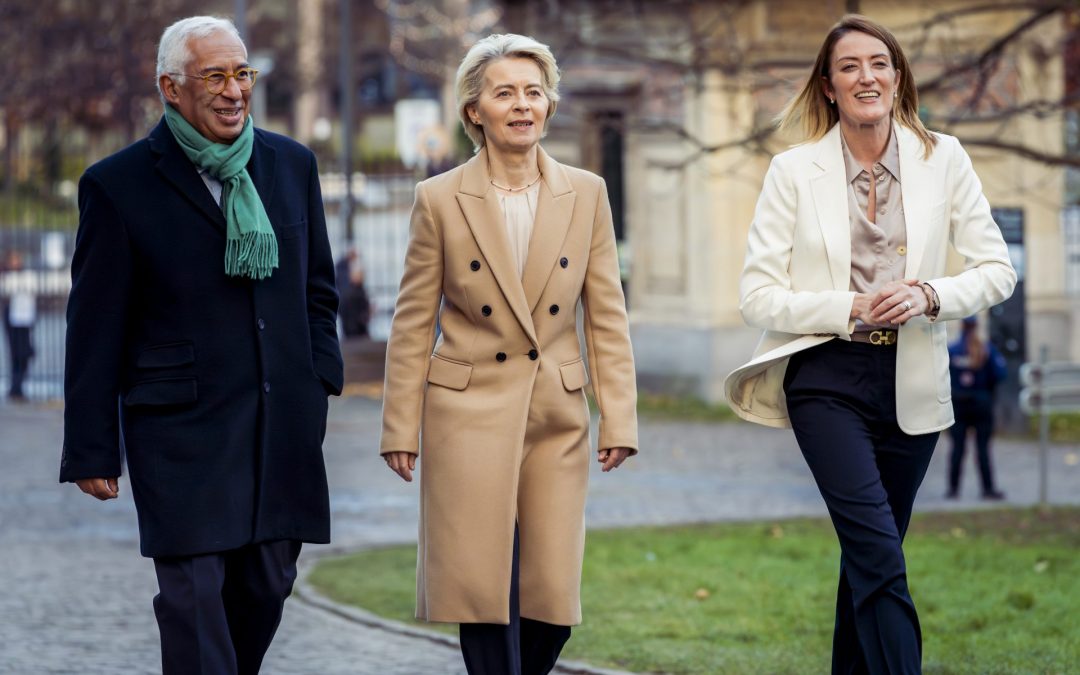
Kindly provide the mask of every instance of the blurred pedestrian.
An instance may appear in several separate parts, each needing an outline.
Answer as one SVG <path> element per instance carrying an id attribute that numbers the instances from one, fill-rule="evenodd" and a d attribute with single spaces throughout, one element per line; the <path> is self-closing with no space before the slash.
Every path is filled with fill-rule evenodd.
<path id="1" fill-rule="evenodd" d="M 994 392 L 997 385 L 1006 378 L 1007 368 L 1004 357 L 992 343 L 981 338 L 978 331 L 978 322 L 974 316 L 963 319 L 961 336 L 949 348 L 952 399 L 955 421 L 951 429 L 952 445 L 947 495 L 951 500 L 959 497 L 962 465 L 969 430 L 974 429 L 983 500 L 1003 500 L 1005 495 L 995 487 L 990 450 L 990 444 L 994 426 Z"/>
<path id="2" fill-rule="evenodd" d="M 328 394 L 340 394 L 343 376 L 336 324 L 337 295 L 314 155 L 300 143 L 253 127 L 248 105 L 257 74 L 233 23 L 213 17 L 191 17 L 172 24 L 161 37 L 156 70 L 165 115 L 148 137 L 88 168 L 79 184 L 80 221 L 72 267 L 73 283 L 67 313 L 65 435 L 60 477 L 101 500 L 117 497 L 122 438 L 139 524 L 142 555 L 153 558 L 160 591 L 154 600 L 165 674 L 256 673 L 275 633 L 294 580 L 301 542 L 328 543 L 330 524 L 328 489 L 321 446 L 325 430 Z"/>
<path id="3" fill-rule="evenodd" d="M 1008 252 L 967 154 L 954 137 L 928 132 L 919 118 L 917 91 L 909 62 L 891 31 L 865 17 L 848 14 L 829 31 L 804 86 L 782 114 L 782 128 L 802 127 L 809 142 L 773 157 L 751 226 L 740 288 L 742 313 L 747 322 L 766 331 L 752 361 L 728 376 L 726 396 L 740 417 L 771 426 L 790 426 L 829 510 L 842 549 L 832 659 L 832 673 L 920 673 L 922 634 L 909 588 L 902 544 L 914 501 L 941 430 L 953 424 L 944 320 L 964 317 L 1008 298 L 1017 282 Z M 948 248 L 957 250 L 967 263 L 959 275 L 945 275 Z"/>
<path id="4" fill-rule="evenodd" d="M 555 162 L 539 145 L 558 101 L 559 72 L 549 48 L 520 35 L 491 35 L 472 46 L 460 65 L 456 83 L 459 117 L 477 152 L 466 164 L 418 184 L 404 271 L 387 350 L 381 451 L 389 467 L 409 482 L 419 453 L 422 464 L 417 617 L 425 621 L 459 622 L 462 652 L 469 674 L 548 674 L 581 616 L 580 584 L 584 539 L 584 509 L 589 467 L 589 413 L 583 389 L 591 378 L 600 416 L 597 459 L 608 472 L 637 451 L 635 374 L 610 208 L 604 181 L 591 173 Z M 587 370 L 577 338 L 582 327 L 589 357 Z M 577 325 L 577 302 L 582 301 L 584 327 Z"/>
<path id="5" fill-rule="evenodd" d="M 8 396 L 14 402 L 25 402 L 24 383 L 29 370 L 30 362 L 36 353 L 33 346 L 32 332 L 36 319 L 36 299 L 34 291 L 34 281 L 32 273 L 24 268 L 23 258 L 17 250 L 11 249 L 7 253 L 2 269 L 4 273 L 3 319 L 9 354 L 11 378 Z"/>
<path id="6" fill-rule="evenodd" d="M 339 315 L 341 319 L 343 332 L 346 337 L 365 337 L 369 336 L 370 304 L 364 283 L 364 269 L 355 248 L 349 247 L 346 252 L 339 260 L 335 268 L 335 276 L 339 297 Z"/>

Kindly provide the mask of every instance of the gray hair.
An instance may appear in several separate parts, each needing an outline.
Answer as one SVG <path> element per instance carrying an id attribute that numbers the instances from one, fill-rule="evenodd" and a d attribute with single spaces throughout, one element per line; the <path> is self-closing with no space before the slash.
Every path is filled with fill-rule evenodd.
<path id="1" fill-rule="evenodd" d="M 560 99 L 558 89 L 560 74 L 556 61 L 549 47 L 527 36 L 512 34 L 493 34 L 477 42 L 466 54 L 457 71 L 455 84 L 459 117 L 466 133 L 472 141 L 477 151 L 486 144 L 482 126 L 473 123 L 469 117 L 467 109 L 478 101 L 483 88 L 485 71 L 488 65 L 503 58 L 525 58 L 533 60 L 541 71 L 541 85 L 550 103 L 542 134 L 546 134 L 549 121 L 554 114 Z"/>
<path id="2" fill-rule="evenodd" d="M 161 90 L 160 77 L 165 74 L 170 74 L 178 84 L 184 84 L 185 78 L 183 72 L 193 58 L 189 45 L 189 40 L 203 38 L 219 32 L 229 33 L 243 42 L 234 24 L 228 19 L 210 16 L 195 16 L 179 20 L 165 29 L 160 40 L 156 64 L 156 80 L 159 93 L 164 101 L 164 94 Z"/>

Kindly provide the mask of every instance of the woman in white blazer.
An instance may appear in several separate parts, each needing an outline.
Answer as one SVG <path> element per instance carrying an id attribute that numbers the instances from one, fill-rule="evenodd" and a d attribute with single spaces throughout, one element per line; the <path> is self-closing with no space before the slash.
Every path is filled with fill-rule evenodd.
<path id="1" fill-rule="evenodd" d="M 781 127 L 802 127 L 809 141 L 775 157 L 768 171 L 749 233 L 748 250 L 740 286 L 743 319 L 765 331 L 752 360 L 728 375 L 725 393 L 738 416 L 767 426 L 791 427 L 828 507 L 842 550 L 833 649 L 832 672 L 913 673 L 921 671 L 921 635 L 916 611 L 908 590 L 902 542 L 917 489 L 923 479 L 940 430 L 953 424 L 945 321 L 969 316 L 1009 297 L 1017 278 L 969 158 L 955 138 L 927 131 L 918 118 L 917 92 L 907 59 L 891 32 L 865 17 L 848 15 L 829 31 L 805 86 L 781 115 Z M 950 245 L 966 260 L 964 272 L 946 277 L 946 253 Z"/>

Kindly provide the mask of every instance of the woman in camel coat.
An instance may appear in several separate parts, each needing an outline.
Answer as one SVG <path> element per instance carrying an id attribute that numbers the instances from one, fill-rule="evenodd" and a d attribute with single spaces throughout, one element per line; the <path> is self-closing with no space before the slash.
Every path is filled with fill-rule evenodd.
<path id="1" fill-rule="evenodd" d="M 579 591 L 584 541 L 584 510 L 589 462 L 589 414 L 583 389 L 589 381 L 599 409 L 598 458 L 606 472 L 637 451 L 635 375 L 609 203 L 602 178 L 553 161 L 538 145 L 558 99 L 558 71 L 550 51 L 529 37 L 495 34 L 471 48 L 456 77 L 460 116 L 478 151 L 467 164 L 418 184 L 405 268 L 388 346 L 381 451 L 389 466 L 409 481 L 418 453 L 422 461 L 416 616 L 428 621 L 461 623 L 462 649 L 470 673 L 547 673 L 581 617 Z M 587 362 L 579 343 L 579 328 L 584 329 Z M 583 324 L 577 324 L 579 299 Z"/>

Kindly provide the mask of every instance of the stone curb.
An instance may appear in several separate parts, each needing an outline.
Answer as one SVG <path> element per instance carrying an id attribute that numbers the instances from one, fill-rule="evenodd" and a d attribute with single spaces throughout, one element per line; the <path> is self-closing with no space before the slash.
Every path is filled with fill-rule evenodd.
<path id="1" fill-rule="evenodd" d="M 450 635 L 420 628 L 378 616 L 364 609 L 336 602 L 319 593 L 308 581 L 308 577 L 318 562 L 323 559 L 347 555 L 368 549 L 368 545 L 348 548 L 329 548 L 308 554 L 298 565 L 298 573 L 292 596 L 307 605 L 360 625 L 456 649 L 460 648 L 458 640 Z M 634 675 L 627 671 L 605 669 L 574 661 L 560 660 L 553 671 L 564 675 Z"/>

